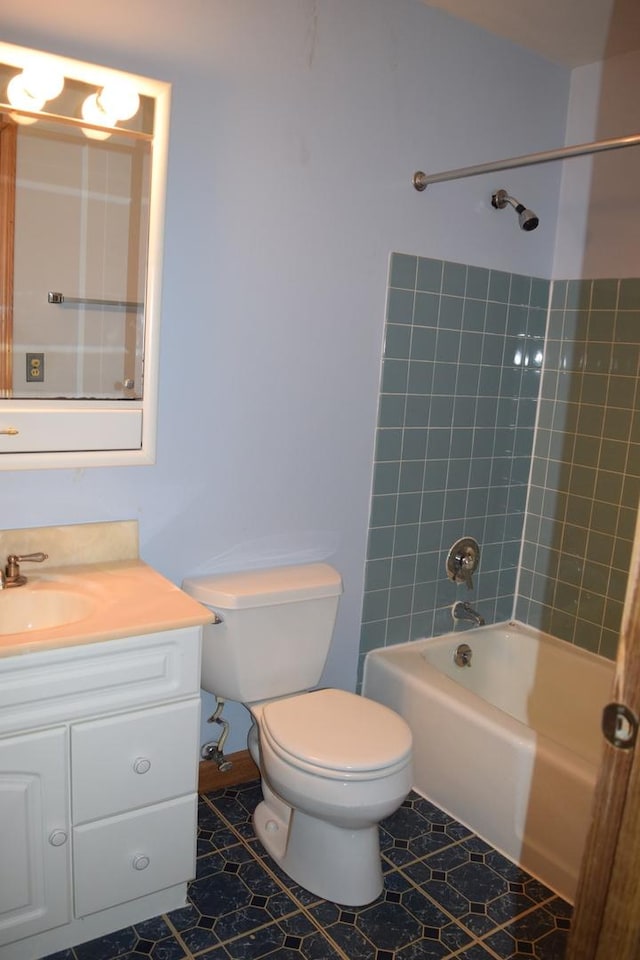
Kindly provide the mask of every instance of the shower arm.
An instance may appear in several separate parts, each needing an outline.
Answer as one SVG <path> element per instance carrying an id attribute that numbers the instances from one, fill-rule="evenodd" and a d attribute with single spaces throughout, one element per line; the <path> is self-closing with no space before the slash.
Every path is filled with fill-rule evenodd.
<path id="1" fill-rule="evenodd" d="M 417 191 L 424 191 L 429 184 L 475 176 L 498 171 L 540 164 L 590 154 L 640 145 L 640 133 L 630 136 L 608 139 L 575 145 L 557 149 L 530 154 L 482 164 L 464 167 L 432 174 L 427 174 L 421 171 L 414 172 L 413 185 Z"/>

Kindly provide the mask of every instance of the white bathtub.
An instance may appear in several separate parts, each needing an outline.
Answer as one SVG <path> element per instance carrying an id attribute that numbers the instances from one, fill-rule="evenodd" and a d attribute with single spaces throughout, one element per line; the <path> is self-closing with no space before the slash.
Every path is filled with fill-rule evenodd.
<path id="1" fill-rule="evenodd" d="M 393 708 L 407 720 L 413 732 L 415 789 L 573 903 L 603 739 L 600 732 L 601 710 L 610 698 L 615 664 L 515 621 L 454 632 L 432 639 L 422 639 L 370 652 L 365 661 L 363 694 Z M 464 642 L 472 648 L 471 667 L 458 667 L 454 662 L 455 649 Z"/>

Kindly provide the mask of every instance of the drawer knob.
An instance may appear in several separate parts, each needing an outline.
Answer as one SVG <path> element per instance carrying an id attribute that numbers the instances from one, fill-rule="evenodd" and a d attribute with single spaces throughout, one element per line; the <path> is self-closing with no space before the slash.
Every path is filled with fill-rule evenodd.
<path id="1" fill-rule="evenodd" d="M 55 847 L 61 846 L 65 844 L 67 840 L 67 833 L 63 830 L 55 830 L 50 834 L 48 839 L 50 844 Z"/>
<path id="2" fill-rule="evenodd" d="M 138 855 L 134 857 L 132 862 L 134 869 L 140 871 L 144 870 L 148 867 L 150 863 L 150 859 L 145 855 Z"/>
<path id="3" fill-rule="evenodd" d="M 144 774 L 148 772 L 151 767 L 151 761 L 147 758 L 142 757 L 138 757 L 134 762 L 133 767 L 134 771 L 138 774 Z"/>

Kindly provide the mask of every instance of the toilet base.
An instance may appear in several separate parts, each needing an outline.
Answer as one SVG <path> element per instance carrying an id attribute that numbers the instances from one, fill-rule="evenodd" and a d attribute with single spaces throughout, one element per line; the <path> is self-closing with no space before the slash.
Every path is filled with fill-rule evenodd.
<path id="1" fill-rule="evenodd" d="M 253 813 L 253 823 L 256 834 L 267 851 L 285 873 L 307 890 L 327 900 L 350 906 L 360 906 L 370 903 L 381 894 L 383 884 L 377 824 L 356 830 L 342 828 L 308 815 L 297 809 L 292 809 L 288 824 L 263 800 Z"/>

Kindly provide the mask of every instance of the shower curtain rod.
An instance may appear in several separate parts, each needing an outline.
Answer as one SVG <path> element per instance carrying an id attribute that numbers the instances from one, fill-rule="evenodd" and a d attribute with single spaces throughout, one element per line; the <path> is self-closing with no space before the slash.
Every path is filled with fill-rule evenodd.
<path id="1" fill-rule="evenodd" d="M 488 163 L 464 167 L 432 174 L 427 174 L 421 171 L 414 172 L 413 185 L 417 191 L 423 191 L 430 184 L 458 179 L 525 166 L 533 165 L 621 148 L 640 145 L 640 133 L 630 136 L 608 139 L 525 155 Z"/>

